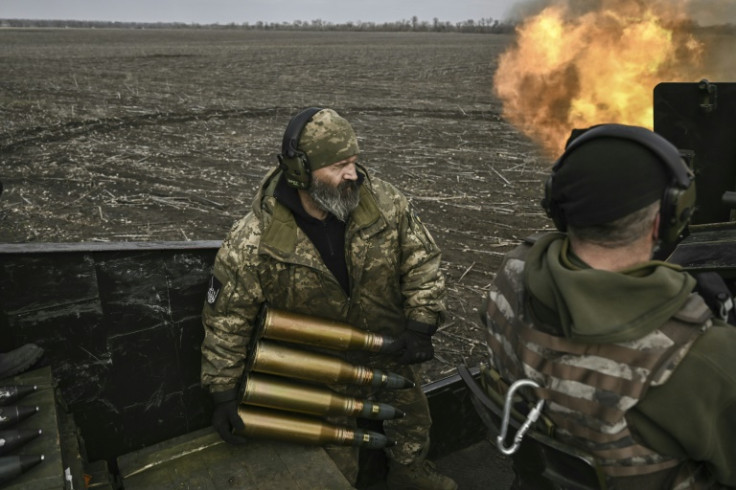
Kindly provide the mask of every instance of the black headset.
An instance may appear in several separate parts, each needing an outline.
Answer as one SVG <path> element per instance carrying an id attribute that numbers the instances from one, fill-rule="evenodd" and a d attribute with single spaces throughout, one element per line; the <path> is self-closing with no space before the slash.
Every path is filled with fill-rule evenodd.
<path id="1" fill-rule="evenodd" d="M 574 130 L 567 144 L 564 152 L 554 165 L 552 171 L 545 184 L 545 193 L 542 205 L 548 215 L 553 221 L 557 229 L 564 232 L 567 228 L 567 221 L 560 204 L 552 199 L 555 176 L 570 153 L 585 143 L 597 138 L 611 137 L 625 139 L 635 142 L 653 152 L 661 161 L 671 176 L 671 180 L 664 190 L 661 202 L 659 237 L 664 244 L 673 244 L 680 238 L 690 219 L 695 205 L 695 186 L 693 180 L 694 176 L 680 151 L 662 136 L 639 127 L 616 124 L 595 125 L 587 130 Z"/>
<path id="2" fill-rule="evenodd" d="M 302 131 L 306 125 L 314 115 L 324 109 L 317 107 L 311 107 L 302 111 L 292 118 L 287 127 L 284 134 L 282 144 L 282 151 L 277 157 L 287 183 L 291 186 L 298 189 L 307 189 L 311 182 L 311 168 L 308 157 L 305 153 L 299 150 L 298 146 Z"/>

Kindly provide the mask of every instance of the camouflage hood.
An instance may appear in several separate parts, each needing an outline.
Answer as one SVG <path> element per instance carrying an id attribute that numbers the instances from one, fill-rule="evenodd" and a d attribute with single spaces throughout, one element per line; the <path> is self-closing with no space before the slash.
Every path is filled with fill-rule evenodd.
<path id="1" fill-rule="evenodd" d="M 619 272 L 604 271 L 576 265 L 568 248 L 569 242 L 564 235 L 554 233 L 543 237 L 534 244 L 528 255 L 524 278 L 526 288 L 529 293 L 531 312 L 537 319 L 568 337 L 584 342 L 599 343 L 621 342 L 641 337 L 659 327 L 680 309 L 695 286 L 695 279 L 677 266 L 658 261 L 653 261 Z M 622 301 L 611 301 L 618 298 Z"/>

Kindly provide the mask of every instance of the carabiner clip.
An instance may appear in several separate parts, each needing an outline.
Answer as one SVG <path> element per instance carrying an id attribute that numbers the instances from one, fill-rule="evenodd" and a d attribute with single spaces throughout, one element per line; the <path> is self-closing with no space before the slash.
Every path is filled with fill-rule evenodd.
<path id="1" fill-rule="evenodd" d="M 504 406 L 504 412 L 500 434 L 496 440 L 496 445 L 501 452 L 506 455 L 512 455 L 517 451 L 524 436 L 534 422 L 539 418 L 545 400 L 539 400 L 534 408 L 529 412 L 525 421 L 517 432 L 510 447 L 506 447 L 504 443 L 508 429 L 511 407 L 513 404 L 513 396 L 516 390 L 524 386 L 531 386 L 540 389 L 540 385 L 534 381 L 529 379 L 521 379 L 513 383 L 510 387 L 507 393 Z"/>

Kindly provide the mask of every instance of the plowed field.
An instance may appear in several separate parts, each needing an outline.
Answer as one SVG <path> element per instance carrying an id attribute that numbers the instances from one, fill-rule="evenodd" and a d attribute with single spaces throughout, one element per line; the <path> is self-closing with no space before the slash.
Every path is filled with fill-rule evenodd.
<path id="1" fill-rule="evenodd" d="M 548 164 L 534 145 L 501 118 L 501 106 L 491 90 L 497 57 L 511 41 L 509 36 L 448 33 L 308 32 L 216 30 L 0 29 L 0 177 L 6 190 L 0 199 L 0 242 L 154 241 L 222 239 L 234 221 L 247 213 L 258 182 L 275 161 L 284 128 L 293 114 L 309 105 L 332 107 L 350 120 L 357 131 L 364 165 L 375 175 L 394 183 L 412 199 L 421 217 L 442 247 L 449 294 L 447 323 L 436 337 L 436 359 L 427 365 L 428 380 L 448 375 L 463 358 L 473 365 L 485 355 L 477 311 L 504 253 L 523 237 L 548 225 L 538 203 Z"/>

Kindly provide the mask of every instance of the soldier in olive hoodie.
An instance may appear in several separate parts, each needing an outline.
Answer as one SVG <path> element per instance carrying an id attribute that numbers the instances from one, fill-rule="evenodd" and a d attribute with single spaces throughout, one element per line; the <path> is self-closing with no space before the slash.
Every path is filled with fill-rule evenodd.
<path id="1" fill-rule="evenodd" d="M 491 366 L 509 383 L 526 377 L 540 384 L 534 395 L 545 400 L 543 414 L 554 423 L 556 439 L 594 455 L 610 488 L 713 488 L 736 486 L 736 329 L 714 316 L 701 296 L 693 291 L 697 281 L 677 266 L 651 259 L 658 244 L 675 241 L 687 224 L 695 200 L 693 177 L 676 148 L 663 138 L 644 128 L 611 124 L 594 127 L 571 139 L 547 182 L 543 205 L 559 230 L 528 241 L 507 255 L 488 295 L 484 312 Z M 552 488 L 543 475 L 534 473 L 534 463 L 515 456 L 515 488 Z"/>

